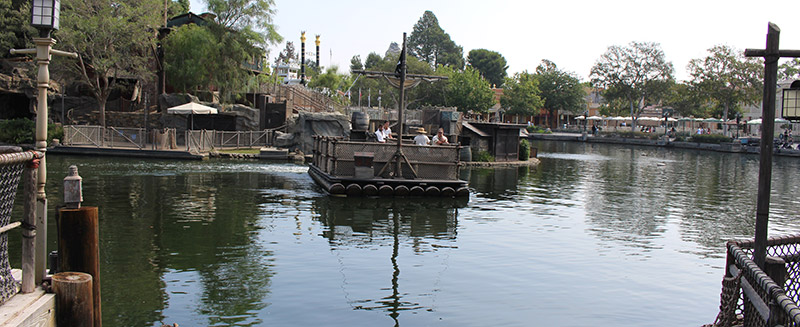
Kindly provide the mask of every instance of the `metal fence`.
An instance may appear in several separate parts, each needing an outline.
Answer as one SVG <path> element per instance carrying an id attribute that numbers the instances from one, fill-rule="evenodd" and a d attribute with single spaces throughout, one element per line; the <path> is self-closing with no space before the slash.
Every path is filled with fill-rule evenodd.
<path id="1" fill-rule="evenodd" d="M 66 125 L 64 129 L 64 139 L 62 143 L 69 146 L 82 146 L 138 149 L 142 150 L 151 149 L 184 149 L 188 151 L 207 152 L 219 148 L 248 148 L 272 146 L 277 129 L 270 129 L 258 131 L 226 131 L 204 130 L 188 130 L 180 137 L 176 137 L 176 130 L 171 128 L 150 130 L 146 132 L 144 128 L 130 128 L 108 127 L 104 130 L 101 126 L 73 125 Z"/>
<path id="2" fill-rule="evenodd" d="M 726 275 L 724 279 L 721 297 L 720 312 L 715 322 L 715 326 L 800 326 L 800 309 L 797 304 L 800 300 L 800 235 L 771 238 L 767 242 L 767 258 L 764 270 L 760 269 L 752 259 L 755 241 L 751 240 L 728 242 L 727 249 Z"/>

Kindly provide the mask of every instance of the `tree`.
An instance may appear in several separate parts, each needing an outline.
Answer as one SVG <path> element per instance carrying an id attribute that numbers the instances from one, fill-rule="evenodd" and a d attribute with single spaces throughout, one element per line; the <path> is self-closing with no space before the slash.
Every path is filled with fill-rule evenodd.
<path id="1" fill-rule="evenodd" d="M 68 49 L 79 54 L 78 60 L 64 60 L 64 64 L 58 66 L 67 68 L 68 73 L 88 88 L 99 104 L 99 123 L 105 127 L 105 104 L 120 77 L 147 81 L 152 76 L 149 64 L 152 58 L 152 49 L 155 49 L 155 29 L 163 24 L 163 3 L 158 0 L 143 0 L 119 2 L 110 2 L 98 0 L 72 0 L 62 2 L 61 28 L 58 32 L 59 38 Z"/>
<path id="2" fill-rule="evenodd" d="M 169 4 L 168 11 L 168 17 L 172 17 L 188 13 L 190 9 L 190 0 L 171 0 Z"/>
<path id="3" fill-rule="evenodd" d="M 500 53 L 484 49 L 474 49 L 469 52 L 467 59 L 468 64 L 478 70 L 484 78 L 488 80 L 495 87 L 502 87 L 505 77 L 506 79 L 508 66 L 505 58 Z"/>
<path id="4" fill-rule="evenodd" d="M 707 108 L 703 106 L 704 102 L 690 85 L 685 83 L 675 83 L 671 85 L 670 95 L 665 100 L 664 105 L 672 107 L 678 115 L 685 117 L 693 116 L 696 117 L 705 117 L 709 115 Z"/>
<path id="5" fill-rule="evenodd" d="M 605 89 L 603 95 L 607 100 L 612 101 L 617 98 L 624 98 L 629 105 L 633 121 L 632 128 L 635 129 L 637 120 L 644 108 L 649 96 L 653 95 L 664 89 L 665 81 L 672 80 L 673 67 L 671 62 L 666 61 L 664 53 L 658 43 L 641 42 L 631 42 L 628 47 L 610 46 L 591 69 L 590 77 L 593 85 Z M 634 104 L 638 102 L 638 110 L 634 109 Z"/>
<path id="6" fill-rule="evenodd" d="M 748 104 L 757 103 L 762 96 L 763 84 L 763 65 L 756 59 L 745 58 L 743 52 L 724 45 L 718 45 L 708 49 L 709 55 L 702 59 L 692 59 L 686 68 L 692 77 L 691 85 L 702 98 L 713 103 L 722 110 L 722 119 L 727 121 L 729 110 L 736 110 L 740 104 Z"/>
<path id="7" fill-rule="evenodd" d="M 481 113 L 487 113 L 489 108 L 494 104 L 494 93 L 491 89 L 488 81 L 482 77 L 478 71 L 472 67 L 468 67 L 463 71 L 454 71 L 450 68 L 449 79 L 446 84 L 445 93 L 446 101 L 448 105 L 457 107 L 459 111 L 467 113 L 471 111 Z"/>
<path id="8" fill-rule="evenodd" d="M 362 64 L 360 55 L 355 55 L 351 58 L 350 65 L 350 71 L 351 73 L 356 70 L 362 70 L 363 68 L 363 64 Z"/>
<path id="9" fill-rule="evenodd" d="M 501 106 L 509 111 L 506 113 L 520 115 L 534 115 L 544 103 L 540 96 L 539 84 L 534 74 L 523 71 L 523 72 L 514 74 L 513 78 L 507 78 L 504 84 L 504 88 L 503 96 L 500 98 Z"/>
<path id="10" fill-rule="evenodd" d="M 292 41 L 287 41 L 284 49 L 281 51 L 276 59 L 276 64 L 281 63 L 288 63 L 292 61 L 298 61 L 298 55 L 295 51 L 294 45 Z"/>
<path id="11" fill-rule="evenodd" d="M 430 11 L 426 11 L 414 26 L 411 34 L 408 38 L 408 48 L 409 54 L 418 58 L 422 61 L 426 62 L 432 67 L 439 65 L 451 66 L 457 69 L 463 69 L 464 65 L 463 52 L 463 48 L 452 41 L 450 37 L 439 25 L 436 16 Z"/>
<path id="12" fill-rule="evenodd" d="M 192 24 L 188 24 L 179 27 L 173 31 L 164 39 L 165 57 L 165 67 L 167 78 L 172 86 L 181 92 L 189 92 L 211 85 L 211 75 L 206 68 L 215 66 L 217 49 L 216 44 L 216 38 L 208 28 Z"/>
<path id="13" fill-rule="evenodd" d="M 27 1 L 16 4 L 9 0 L 0 0 L 0 57 L 4 58 L 11 56 L 9 50 L 13 48 L 32 48 L 31 37 L 36 35 L 36 29 L 30 25 L 30 5 Z"/>
<path id="14" fill-rule="evenodd" d="M 539 83 L 539 88 L 544 102 L 544 106 L 548 112 L 548 117 L 558 117 L 558 112 L 566 112 L 577 113 L 582 111 L 585 106 L 585 99 L 586 93 L 578 78 L 573 73 L 562 71 L 557 68 L 556 64 L 546 59 L 544 59 L 540 65 L 536 68 L 536 77 Z M 558 120 L 554 120 L 553 123 L 558 124 Z"/>
<path id="15" fill-rule="evenodd" d="M 376 68 L 380 66 L 380 65 L 383 60 L 377 53 L 373 52 L 371 52 L 367 57 L 364 63 L 364 69 L 367 70 L 371 70 Z"/>
<path id="16" fill-rule="evenodd" d="M 208 10 L 216 15 L 216 22 L 223 27 L 241 32 L 250 31 L 256 33 L 256 37 L 257 45 L 263 46 L 280 43 L 283 39 L 278 33 L 273 22 L 273 16 L 275 15 L 274 0 L 206 0 Z"/>
<path id="17" fill-rule="evenodd" d="M 800 79 L 800 58 L 794 58 L 785 62 L 779 66 L 779 80 L 787 80 L 785 79 L 795 80 Z"/>

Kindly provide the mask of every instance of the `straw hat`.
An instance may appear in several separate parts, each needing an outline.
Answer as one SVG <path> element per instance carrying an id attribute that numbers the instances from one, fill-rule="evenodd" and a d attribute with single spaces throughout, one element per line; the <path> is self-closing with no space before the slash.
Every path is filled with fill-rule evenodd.
<path id="1" fill-rule="evenodd" d="M 416 129 L 418 134 L 427 134 L 424 128 L 423 127 L 419 127 Z"/>

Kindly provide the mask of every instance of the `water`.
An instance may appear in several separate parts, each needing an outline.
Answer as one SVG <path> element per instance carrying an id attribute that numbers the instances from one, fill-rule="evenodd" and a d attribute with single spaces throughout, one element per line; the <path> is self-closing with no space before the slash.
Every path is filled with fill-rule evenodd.
<path id="1" fill-rule="evenodd" d="M 69 164 L 77 164 L 84 179 L 84 205 L 100 206 L 102 300 L 105 326 L 159 326 L 164 323 L 194 326 L 697 326 L 713 321 L 717 313 L 724 260 L 724 244 L 727 239 L 753 237 L 758 171 L 758 156 L 596 144 L 536 142 L 542 163 L 534 168 L 463 170 L 474 192 L 469 200 L 415 199 L 346 199 L 325 197 L 300 165 L 240 161 L 174 162 L 159 160 L 48 156 L 50 205 L 60 203 L 60 184 Z M 770 228 L 770 236 L 799 232 L 794 217 L 800 205 L 793 199 L 800 186 L 800 160 L 775 157 Z M 55 228 L 51 223 L 49 241 L 54 249 Z M 12 239 L 12 253 L 18 253 L 18 236 Z"/>

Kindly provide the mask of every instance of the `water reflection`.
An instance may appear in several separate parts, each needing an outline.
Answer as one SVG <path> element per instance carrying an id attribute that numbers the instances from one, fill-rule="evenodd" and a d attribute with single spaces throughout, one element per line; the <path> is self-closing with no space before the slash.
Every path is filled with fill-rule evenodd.
<path id="1" fill-rule="evenodd" d="M 399 326 L 399 314 L 404 311 L 433 310 L 414 300 L 415 296 L 400 290 L 401 260 L 398 255 L 401 247 L 411 248 L 415 254 L 423 254 L 445 248 L 455 248 L 458 210 L 466 206 L 469 200 L 464 198 L 456 199 L 427 198 L 415 199 L 390 198 L 386 199 L 360 199 L 323 197 L 315 200 L 313 207 L 318 214 L 318 218 L 327 228 L 320 234 L 329 241 L 332 251 L 344 251 L 352 247 L 363 248 L 391 246 L 391 254 L 389 259 L 392 269 L 391 277 L 386 277 L 392 287 L 380 289 L 386 296 L 357 299 L 348 299 L 354 309 L 385 311 L 393 320 L 395 326 Z"/>

